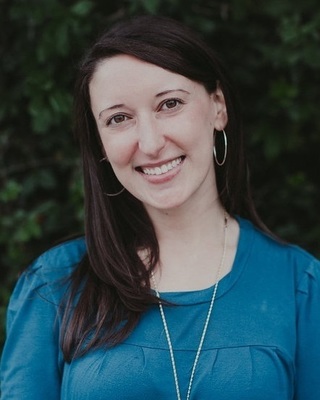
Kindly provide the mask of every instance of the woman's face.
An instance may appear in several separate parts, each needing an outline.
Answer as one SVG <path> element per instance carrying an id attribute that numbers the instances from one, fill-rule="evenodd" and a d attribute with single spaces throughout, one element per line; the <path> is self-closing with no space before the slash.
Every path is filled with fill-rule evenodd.
<path id="1" fill-rule="evenodd" d="M 219 88 L 215 93 L 208 94 L 203 85 L 190 80 L 183 76 L 127 55 L 117 55 L 102 62 L 97 68 L 90 83 L 91 106 L 107 157 L 119 181 L 130 193 L 143 202 L 147 210 L 156 209 L 167 210 L 181 206 L 186 203 L 216 197 L 217 193 L 212 152 L 213 152 L 213 129 L 222 130 L 228 122 L 224 98 Z"/>

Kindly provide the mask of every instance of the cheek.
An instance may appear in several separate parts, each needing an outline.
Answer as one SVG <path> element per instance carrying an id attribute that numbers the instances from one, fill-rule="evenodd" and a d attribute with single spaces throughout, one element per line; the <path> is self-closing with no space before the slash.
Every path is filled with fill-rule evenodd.
<path id="1" fill-rule="evenodd" d="M 134 152 L 135 148 L 134 144 L 127 138 L 114 136 L 110 136 L 108 137 L 101 135 L 101 138 L 104 149 L 108 159 L 113 167 L 120 168 L 127 165 L 130 161 Z"/>
<path id="2" fill-rule="evenodd" d="M 178 132 L 179 139 L 184 145 L 191 149 L 198 147 L 200 145 L 205 145 L 209 148 L 213 148 L 213 133 L 214 129 L 213 124 L 211 120 L 212 118 L 209 112 L 203 112 L 203 109 L 200 108 L 188 113 L 188 118 L 183 118 L 177 122 L 177 126 L 175 127 L 175 131 Z"/>

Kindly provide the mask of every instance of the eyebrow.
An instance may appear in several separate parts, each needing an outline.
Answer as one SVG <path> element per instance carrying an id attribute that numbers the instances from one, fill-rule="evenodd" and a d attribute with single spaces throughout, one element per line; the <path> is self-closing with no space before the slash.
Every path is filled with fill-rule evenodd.
<path id="1" fill-rule="evenodd" d="M 157 93 L 155 97 L 158 98 L 170 93 L 175 92 L 181 92 L 190 95 L 190 92 L 187 91 L 183 89 L 171 89 L 169 90 L 163 91 L 159 93 Z M 112 110 L 126 106 L 122 103 L 123 104 L 117 104 L 104 109 L 99 113 L 98 118 L 99 120 L 105 111 Z"/>
<path id="2" fill-rule="evenodd" d="M 186 94 L 190 94 L 189 92 L 183 89 L 172 89 L 168 90 L 161 92 L 156 95 L 156 97 L 160 97 L 164 95 L 168 94 L 172 92 L 182 92 Z"/>

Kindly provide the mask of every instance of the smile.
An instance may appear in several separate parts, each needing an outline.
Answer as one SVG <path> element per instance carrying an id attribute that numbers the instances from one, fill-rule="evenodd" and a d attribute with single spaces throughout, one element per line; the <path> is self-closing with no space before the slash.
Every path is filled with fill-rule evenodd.
<path id="1" fill-rule="evenodd" d="M 169 162 L 162 165 L 160 165 L 154 168 L 145 168 L 141 167 L 141 170 L 144 174 L 149 175 L 160 175 L 164 174 L 180 165 L 183 159 L 183 157 L 179 157 L 179 158 L 173 160 Z"/>

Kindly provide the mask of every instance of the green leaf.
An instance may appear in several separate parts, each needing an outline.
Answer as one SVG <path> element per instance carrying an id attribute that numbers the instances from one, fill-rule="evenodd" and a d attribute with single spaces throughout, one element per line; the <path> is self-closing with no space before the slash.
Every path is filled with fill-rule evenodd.
<path id="1" fill-rule="evenodd" d="M 6 182 L 6 183 L 4 187 L 0 192 L 0 201 L 4 203 L 7 203 L 15 200 L 18 198 L 22 191 L 22 186 L 16 181 L 11 179 Z"/>
<path id="2" fill-rule="evenodd" d="M 148 13 L 152 14 L 156 14 L 159 8 L 161 1 L 162 0 L 141 0 L 141 3 L 143 7 Z"/>
<path id="3" fill-rule="evenodd" d="M 91 1 L 80 1 L 76 3 L 71 7 L 71 13 L 72 13 L 77 16 L 81 16 L 82 17 L 88 15 L 92 10 L 94 6 L 94 3 Z"/>

